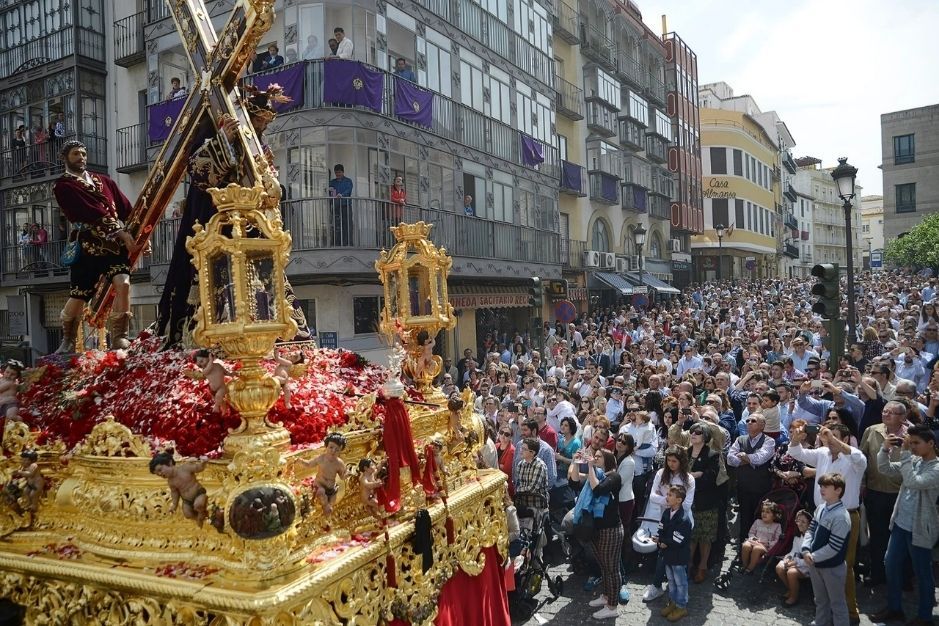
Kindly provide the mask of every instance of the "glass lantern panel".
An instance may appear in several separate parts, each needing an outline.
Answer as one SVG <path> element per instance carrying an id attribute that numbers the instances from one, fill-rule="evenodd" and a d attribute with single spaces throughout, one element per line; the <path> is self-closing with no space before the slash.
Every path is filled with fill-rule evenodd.
<path id="1" fill-rule="evenodd" d="M 388 274 L 388 281 L 386 307 L 387 312 L 391 319 L 396 319 L 402 316 L 403 312 L 400 311 L 399 294 L 400 287 L 399 274 L 395 271 Z"/>
<path id="2" fill-rule="evenodd" d="M 248 311 L 250 322 L 274 321 L 278 319 L 276 291 L 273 278 L 275 267 L 272 253 L 265 251 L 248 253 L 247 262 L 248 300 Z"/>
<path id="3" fill-rule="evenodd" d="M 214 324 L 222 324 L 236 321 L 235 292 L 232 277 L 231 259 L 226 253 L 221 253 L 210 259 L 210 282 L 209 287 Z"/>
<path id="4" fill-rule="evenodd" d="M 408 285 L 410 305 L 410 314 L 414 316 L 432 315 L 432 306 L 430 292 L 430 287 L 431 273 L 428 268 L 422 265 L 413 265 L 408 270 Z"/>

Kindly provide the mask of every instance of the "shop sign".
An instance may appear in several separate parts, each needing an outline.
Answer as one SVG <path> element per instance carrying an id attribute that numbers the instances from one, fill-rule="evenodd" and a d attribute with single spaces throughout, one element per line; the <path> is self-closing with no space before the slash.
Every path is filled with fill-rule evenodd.
<path id="1" fill-rule="evenodd" d="M 553 298 L 563 300 L 567 298 L 568 294 L 568 280 L 549 280 L 547 286 L 547 293 Z"/>
<path id="2" fill-rule="evenodd" d="M 677 261 L 673 260 L 671 264 L 673 271 L 689 271 L 691 268 L 691 264 L 687 262 L 681 261 Z"/>
<path id="3" fill-rule="evenodd" d="M 705 188 L 703 191 L 703 197 L 711 199 L 735 199 L 737 196 L 737 192 L 730 189 L 730 185 L 727 179 L 713 177 L 707 180 Z"/>
<path id="4" fill-rule="evenodd" d="M 20 337 L 28 334 L 26 295 L 7 295 L 7 305 L 9 328 L 8 332 L 11 337 Z"/>
<path id="5" fill-rule="evenodd" d="M 572 287 L 568 286 L 568 299 L 572 301 L 587 301 L 588 295 L 588 291 L 586 287 Z"/>
<path id="6" fill-rule="evenodd" d="M 450 294 L 449 299 L 450 304 L 456 309 L 494 308 L 529 307 L 529 297 L 527 293 L 509 294 L 499 293 L 487 294 L 462 294 L 458 295 Z"/>
<path id="7" fill-rule="evenodd" d="M 338 332 L 320 331 L 318 334 L 318 347 L 322 348 L 337 349 L 338 347 Z"/>

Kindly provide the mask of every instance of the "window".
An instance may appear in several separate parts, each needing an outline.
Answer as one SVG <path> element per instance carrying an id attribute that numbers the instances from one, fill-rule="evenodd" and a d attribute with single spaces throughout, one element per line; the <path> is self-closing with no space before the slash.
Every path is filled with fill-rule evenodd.
<path id="1" fill-rule="evenodd" d="M 916 212 L 916 184 L 914 183 L 895 185 L 896 197 L 896 213 Z"/>
<path id="2" fill-rule="evenodd" d="M 378 329 L 380 304 L 380 297 L 376 296 L 370 296 L 366 297 L 353 297 L 353 313 L 354 335 L 377 333 Z"/>
<path id="3" fill-rule="evenodd" d="M 667 139 L 670 143 L 673 141 L 671 120 L 663 111 L 655 110 L 654 120 L 655 124 L 655 132 L 660 136 Z"/>
<path id="4" fill-rule="evenodd" d="M 870 225 L 868 224 L 863 224 L 862 227 L 862 232 L 865 233 L 869 233 L 870 231 Z"/>
<path id="5" fill-rule="evenodd" d="M 316 337 L 317 333 L 316 306 L 316 299 L 297 299 L 296 302 L 300 307 L 304 314 L 311 336 Z"/>
<path id="6" fill-rule="evenodd" d="M 645 99 L 630 90 L 629 95 L 629 116 L 640 123 L 645 127 L 648 113 L 648 105 Z"/>
<path id="7" fill-rule="evenodd" d="M 710 150 L 710 156 L 711 174 L 727 174 L 726 149 L 722 147 L 717 148 L 713 147 Z"/>
<path id="8" fill-rule="evenodd" d="M 472 65 L 465 60 L 461 60 L 460 64 L 461 70 L 461 102 L 481 112 L 485 112 L 483 102 L 483 74 L 481 68 Z"/>
<path id="9" fill-rule="evenodd" d="M 607 252 L 609 251 L 609 237 L 606 225 L 604 221 L 598 218 L 594 223 L 592 232 L 591 245 L 591 249 L 596 251 Z"/>
<path id="10" fill-rule="evenodd" d="M 653 233 L 651 238 L 651 242 L 649 248 L 649 256 L 654 259 L 660 259 L 662 251 L 662 241 L 660 235 L 657 233 Z"/>
<path id="11" fill-rule="evenodd" d="M 733 174 L 737 176 L 743 176 L 742 151 L 738 149 L 733 149 Z"/>
<path id="12" fill-rule="evenodd" d="M 744 200 L 740 199 L 735 199 L 735 220 L 734 224 L 739 227 L 745 223 Z"/>
<path id="13" fill-rule="evenodd" d="M 712 199 L 712 219 L 715 226 L 719 224 L 725 226 L 725 227 L 729 225 L 728 204 L 728 199 Z"/>
<path id="14" fill-rule="evenodd" d="M 909 135 L 894 136 L 893 140 L 894 144 L 894 164 L 900 164 L 912 163 L 915 161 L 914 144 L 914 134 L 907 134 Z"/>

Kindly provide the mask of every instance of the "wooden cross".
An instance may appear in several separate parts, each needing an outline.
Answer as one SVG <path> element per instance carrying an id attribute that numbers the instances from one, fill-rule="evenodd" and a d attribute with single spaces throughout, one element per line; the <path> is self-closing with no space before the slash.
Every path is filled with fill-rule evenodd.
<path id="1" fill-rule="evenodd" d="M 280 197 L 280 184 L 272 177 L 259 139 L 253 129 L 247 114 L 241 107 L 237 79 L 263 36 L 274 22 L 273 0 L 239 0 L 232 11 L 220 37 L 216 33 L 203 0 L 166 0 L 190 62 L 195 78 L 187 99 L 153 165 L 127 222 L 127 227 L 142 250 L 186 173 L 191 143 L 203 113 L 207 112 L 215 124 L 225 114 L 233 116 L 239 123 L 239 130 L 232 142 L 235 151 L 250 156 L 242 184 L 250 187 L 260 182 L 268 192 L 270 201 L 276 204 Z M 89 323 L 100 328 L 105 324 L 114 294 L 111 282 L 102 278 L 88 307 Z M 131 267 L 135 264 L 141 252 L 130 255 Z"/>

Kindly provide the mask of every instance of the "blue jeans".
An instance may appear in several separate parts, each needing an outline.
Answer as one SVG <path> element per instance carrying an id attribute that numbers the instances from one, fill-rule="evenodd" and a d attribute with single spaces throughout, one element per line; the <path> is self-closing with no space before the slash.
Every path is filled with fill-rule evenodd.
<path id="1" fill-rule="evenodd" d="M 918 547 L 912 544 L 912 533 L 894 524 L 888 543 L 885 565 L 888 589 L 888 608 L 893 611 L 902 611 L 902 588 L 904 576 L 904 566 L 907 553 L 910 556 L 918 587 L 918 619 L 931 620 L 933 607 L 934 587 L 930 549 Z"/>
<path id="2" fill-rule="evenodd" d="M 666 570 L 669 587 L 669 599 L 680 608 L 686 608 L 688 603 L 688 587 L 687 566 L 683 565 L 667 565 Z"/>

